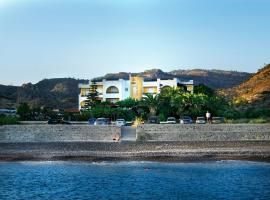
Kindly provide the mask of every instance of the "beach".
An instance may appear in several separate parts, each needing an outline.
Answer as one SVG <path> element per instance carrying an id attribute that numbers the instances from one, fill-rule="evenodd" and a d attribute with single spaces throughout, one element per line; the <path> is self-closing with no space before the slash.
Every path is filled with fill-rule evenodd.
<path id="1" fill-rule="evenodd" d="M 172 141 L 162 142 L 158 141 L 152 142 L 138 142 L 127 141 L 123 142 L 40 142 L 4 142 L 0 143 L 0 161 L 52 160 L 61 160 L 65 161 L 69 160 L 84 161 L 139 161 L 137 160 L 146 161 L 183 162 L 188 161 L 237 160 L 270 161 L 270 141 L 199 141 L 195 142 L 187 141 Z"/>

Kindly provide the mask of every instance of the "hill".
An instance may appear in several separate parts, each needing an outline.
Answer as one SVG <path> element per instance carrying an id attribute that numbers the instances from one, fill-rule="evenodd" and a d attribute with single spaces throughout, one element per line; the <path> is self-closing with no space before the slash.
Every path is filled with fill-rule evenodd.
<path id="1" fill-rule="evenodd" d="M 87 83 L 88 80 L 69 78 L 56 78 L 52 79 L 45 79 L 35 84 L 29 83 L 24 84 L 21 86 L 10 86 L 0 85 L 0 108 L 13 108 L 20 103 L 25 102 L 29 103 L 32 106 L 43 106 L 60 109 L 73 108 L 77 108 L 78 104 L 78 96 L 79 92 L 78 85 L 80 83 Z M 237 85 L 252 75 L 244 72 L 239 72 L 219 70 L 202 70 L 198 69 L 190 70 L 177 70 L 170 72 L 164 72 L 159 69 L 153 69 L 138 73 L 132 73 L 135 75 L 141 75 L 150 79 L 159 78 L 163 79 L 177 77 L 186 80 L 194 80 L 195 84 L 202 83 L 211 87 L 214 89 L 225 88 L 229 88 Z M 130 73 L 124 72 L 113 74 L 108 74 L 103 77 L 94 78 L 97 80 L 104 78 L 111 80 L 120 78 L 127 79 L 129 78 Z"/>
<path id="2" fill-rule="evenodd" d="M 0 83 L 0 108 L 5 108 L 14 107 L 15 103 L 16 105 L 17 91 L 19 87 L 15 86 L 11 86 L 1 85 Z"/>
<path id="3" fill-rule="evenodd" d="M 261 69 L 247 80 L 242 83 L 238 86 L 232 88 L 219 91 L 230 99 L 234 100 L 234 102 L 238 103 L 243 102 L 247 102 L 252 105 L 254 105 L 260 107 L 266 107 L 270 108 L 270 64 L 269 64 L 265 66 L 265 67 Z"/>
<path id="4" fill-rule="evenodd" d="M 80 83 L 86 83 L 86 80 L 79 80 L 71 78 L 56 78 L 54 79 L 45 79 L 35 84 L 30 83 L 24 84 L 20 87 L 0 85 L 0 107 L 5 108 L 14 107 L 20 103 L 25 102 L 29 103 L 32 107 L 39 106 L 46 106 L 46 107 L 62 109 L 69 108 L 77 108 L 78 96 L 79 92 L 78 85 Z"/>
<path id="5" fill-rule="evenodd" d="M 196 85 L 197 84 L 202 83 L 214 89 L 225 88 L 230 88 L 234 86 L 238 85 L 250 77 L 251 75 L 250 73 L 233 71 L 217 70 L 209 70 L 197 69 L 194 69 L 190 70 L 176 70 L 169 73 L 171 74 L 182 79 L 189 79 L 194 80 Z"/>
<path id="6" fill-rule="evenodd" d="M 230 88 L 234 86 L 238 85 L 250 77 L 252 74 L 245 72 L 230 71 L 220 70 L 204 70 L 200 69 L 184 70 L 176 70 L 169 72 L 163 72 L 162 70 L 158 69 L 153 69 L 138 73 L 131 73 L 123 72 L 112 74 L 106 74 L 105 76 L 96 78 L 94 80 L 98 81 L 104 78 L 108 80 L 114 80 L 120 78 L 124 79 L 128 79 L 130 74 L 143 76 L 152 79 L 159 78 L 163 79 L 177 77 L 184 80 L 194 80 L 194 84 L 198 84 L 202 83 L 214 89 L 226 88 Z"/>

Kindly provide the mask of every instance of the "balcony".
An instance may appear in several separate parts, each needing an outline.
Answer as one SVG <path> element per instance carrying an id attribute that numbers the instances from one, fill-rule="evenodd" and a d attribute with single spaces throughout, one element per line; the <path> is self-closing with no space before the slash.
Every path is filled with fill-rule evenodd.
<path id="1" fill-rule="evenodd" d="M 155 95 L 158 93 L 156 92 L 144 92 L 143 95 L 148 95 L 146 94 Z"/>

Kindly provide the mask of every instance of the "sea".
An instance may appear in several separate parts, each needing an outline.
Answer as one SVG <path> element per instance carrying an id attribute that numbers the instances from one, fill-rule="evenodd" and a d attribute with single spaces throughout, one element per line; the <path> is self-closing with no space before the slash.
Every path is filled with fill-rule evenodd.
<path id="1" fill-rule="evenodd" d="M 216 199 L 243 199 L 270 200 L 270 163 L 243 161 L 227 161 L 205 162 L 183 163 L 147 162 L 73 162 L 65 161 L 61 162 L 55 161 L 30 162 L 0 162 L 0 199 L 5 200 L 28 199 L 32 200 L 41 199 L 59 200 L 64 199 L 75 199 L 79 200 L 90 199 L 126 199 L 130 200 L 135 199 L 147 199 L 151 200 L 160 199 L 197 199 L 201 200 Z"/>

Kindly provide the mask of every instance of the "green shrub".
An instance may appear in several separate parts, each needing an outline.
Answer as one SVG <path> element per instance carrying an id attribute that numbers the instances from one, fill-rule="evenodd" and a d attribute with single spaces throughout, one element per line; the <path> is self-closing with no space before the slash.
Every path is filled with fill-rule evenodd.
<path id="1" fill-rule="evenodd" d="M 163 113 L 160 113 L 158 116 L 160 121 L 166 121 L 167 119 Z"/>
<path id="2" fill-rule="evenodd" d="M 269 119 L 263 118 L 255 118 L 257 119 L 252 119 L 248 122 L 250 123 L 259 124 L 264 123 L 268 123 L 269 121 Z"/>
<path id="3" fill-rule="evenodd" d="M 0 125 L 5 125 L 14 124 L 18 124 L 19 122 L 19 118 L 14 116 L 10 116 L 0 115 Z"/>
<path id="4" fill-rule="evenodd" d="M 250 119 L 248 118 L 232 119 L 227 119 L 226 118 L 225 123 L 234 124 L 244 124 L 242 123 L 246 124 L 244 123 L 254 124 L 269 123 L 270 123 L 270 119 L 269 118 L 265 118 L 259 117 L 261 118 L 254 118 Z"/>

